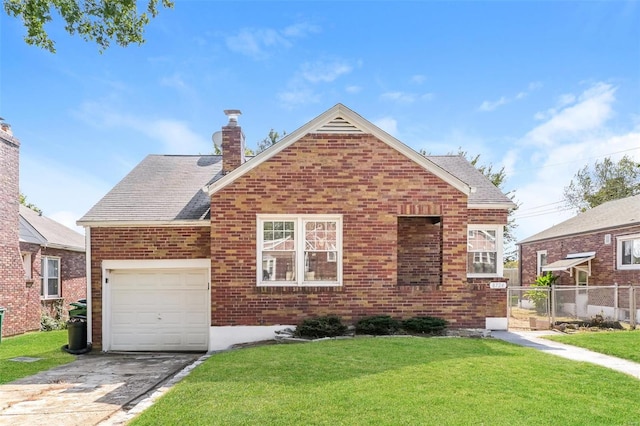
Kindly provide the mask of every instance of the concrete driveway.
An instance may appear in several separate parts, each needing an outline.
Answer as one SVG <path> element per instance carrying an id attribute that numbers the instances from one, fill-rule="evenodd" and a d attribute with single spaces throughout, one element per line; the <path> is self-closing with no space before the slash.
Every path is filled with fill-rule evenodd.
<path id="1" fill-rule="evenodd" d="M 0 425 L 81 425 L 95 425 L 114 415 L 130 408 L 183 369 L 200 358 L 203 354 L 168 353 L 120 354 L 92 353 L 78 356 L 77 361 L 0 386 Z"/>

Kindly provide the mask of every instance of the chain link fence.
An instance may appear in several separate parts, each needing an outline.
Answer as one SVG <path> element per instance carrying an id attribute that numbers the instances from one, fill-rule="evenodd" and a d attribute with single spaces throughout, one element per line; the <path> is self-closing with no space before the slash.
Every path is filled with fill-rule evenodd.
<path id="1" fill-rule="evenodd" d="M 640 286 L 563 286 L 541 287 L 508 287 L 508 314 L 509 328 L 516 329 L 528 329 L 532 330 L 549 329 L 553 324 L 565 322 L 590 321 L 597 317 L 604 321 L 618 321 L 625 324 L 631 328 L 635 328 L 637 321 L 640 316 Z"/>

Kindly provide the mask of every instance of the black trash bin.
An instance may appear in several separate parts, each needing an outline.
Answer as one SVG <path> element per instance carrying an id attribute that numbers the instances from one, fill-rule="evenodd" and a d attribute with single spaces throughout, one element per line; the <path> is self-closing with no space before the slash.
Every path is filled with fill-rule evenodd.
<path id="1" fill-rule="evenodd" d="M 69 351 L 84 351 L 87 347 L 87 323 L 86 319 L 75 317 L 67 321 L 68 335 L 68 347 Z"/>

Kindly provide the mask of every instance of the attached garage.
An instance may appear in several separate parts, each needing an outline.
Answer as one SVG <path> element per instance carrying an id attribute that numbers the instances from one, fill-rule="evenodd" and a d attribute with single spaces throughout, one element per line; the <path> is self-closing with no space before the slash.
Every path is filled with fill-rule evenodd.
<path id="1" fill-rule="evenodd" d="M 204 351 L 208 349 L 210 324 L 209 261 L 186 260 L 182 261 L 107 261 L 103 263 L 105 281 L 103 285 L 104 304 L 103 308 L 104 316 L 103 328 L 104 350 L 115 351 Z"/>

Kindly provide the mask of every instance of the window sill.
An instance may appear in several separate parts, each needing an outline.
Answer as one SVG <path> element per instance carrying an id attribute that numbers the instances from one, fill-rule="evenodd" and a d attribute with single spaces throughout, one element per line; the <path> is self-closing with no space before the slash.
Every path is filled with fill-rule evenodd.
<path id="1" fill-rule="evenodd" d="M 490 273 L 484 273 L 480 274 L 467 274 L 467 278 L 503 278 L 502 276 L 496 273 L 488 274 Z"/>
<path id="2" fill-rule="evenodd" d="M 618 265 L 617 268 L 617 270 L 623 271 L 627 271 L 632 270 L 630 271 L 636 270 L 640 270 L 640 265 Z"/>
<path id="3" fill-rule="evenodd" d="M 47 298 L 41 297 L 40 300 L 43 301 L 52 301 L 63 300 L 63 298 L 58 296 L 54 296 L 56 297 L 45 297 Z"/>
<path id="4" fill-rule="evenodd" d="M 307 282 L 299 283 L 277 282 L 272 283 L 258 283 L 256 287 L 276 287 L 297 288 L 326 287 L 341 287 L 342 285 L 341 283 L 329 282 L 331 283 L 325 282 Z"/>

